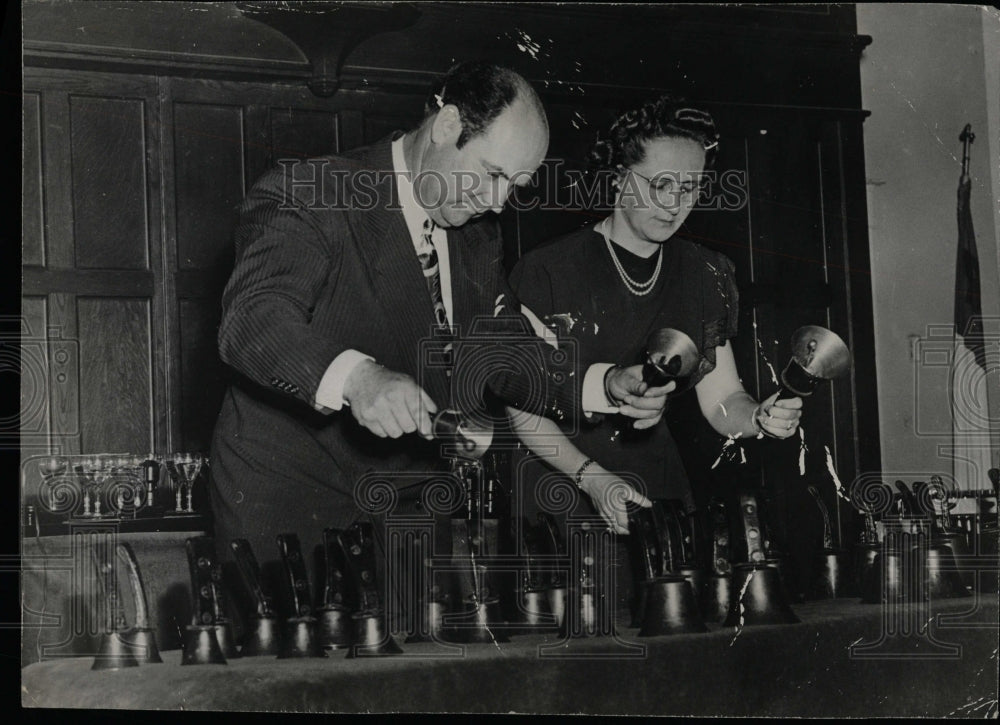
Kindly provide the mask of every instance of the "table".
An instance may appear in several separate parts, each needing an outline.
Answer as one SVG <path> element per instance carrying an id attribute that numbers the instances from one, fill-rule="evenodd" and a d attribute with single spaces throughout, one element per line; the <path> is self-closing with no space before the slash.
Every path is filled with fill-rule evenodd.
<path id="1" fill-rule="evenodd" d="M 618 638 L 560 639 L 537 634 L 512 637 L 509 643 L 467 645 L 452 651 L 437 643 L 404 644 L 404 656 L 347 660 L 341 651 L 326 659 L 282 660 L 271 658 L 232 659 L 228 665 L 180 666 L 181 651 L 163 652 L 165 663 L 111 671 L 91 671 L 92 658 L 63 659 L 33 663 L 22 670 L 22 704 L 27 707 L 310 712 L 585 713 L 589 714 L 779 716 L 997 716 L 997 677 L 998 605 L 996 595 L 981 595 L 891 608 L 848 600 L 819 601 L 794 606 L 802 623 L 742 628 L 711 626 L 710 633 L 639 638 L 633 629 L 619 630 Z"/>

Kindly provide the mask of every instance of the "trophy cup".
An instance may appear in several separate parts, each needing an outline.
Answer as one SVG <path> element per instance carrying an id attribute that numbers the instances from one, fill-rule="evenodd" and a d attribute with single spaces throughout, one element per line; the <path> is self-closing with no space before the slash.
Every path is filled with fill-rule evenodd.
<path id="1" fill-rule="evenodd" d="M 162 663 L 155 638 L 155 633 L 149 622 L 147 599 L 138 562 L 129 543 L 119 543 L 116 548 L 117 557 L 126 565 L 136 614 L 134 626 L 124 634 L 132 646 L 137 660 L 140 664 Z"/>
<path id="2" fill-rule="evenodd" d="M 99 649 L 91 668 L 93 670 L 111 670 L 138 666 L 139 662 L 127 637 L 128 629 L 124 613 L 118 597 L 115 564 L 108 535 L 94 545 L 91 551 L 93 562 L 99 575 L 98 582 L 102 592 L 105 609 L 105 625 Z"/>
<path id="3" fill-rule="evenodd" d="M 230 544 L 240 573 L 256 604 L 256 610 L 253 615 L 242 645 L 241 655 L 245 657 L 262 656 L 276 656 L 280 653 L 281 636 L 278 619 L 273 607 L 273 598 L 266 594 L 262 586 L 259 566 L 248 541 L 244 539 L 234 539 Z"/>
<path id="4" fill-rule="evenodd" d="M 185 628 L 182 665 L 217 664 L 228 664 L 220 644 L 216 618 L 218 609 L 217 580 L 219 571 L 215 564 L 214 541 L 208 536 L 188 538 L 185 544 L 191 581 L 192 599 L 192 623 Z"/>
<path id="5" fill-rule="evenodd" d="M 312 599 L 305 562 L 297 535 L 292 533 L 277 535 L 277 541 L 286 573 L 290 598 L 294 613 L 286 622 L 282 645 L 278 658 L 326 657 L 325 653 L 320 646 L 316 633 L 316 619 L 312 615 Z"/>

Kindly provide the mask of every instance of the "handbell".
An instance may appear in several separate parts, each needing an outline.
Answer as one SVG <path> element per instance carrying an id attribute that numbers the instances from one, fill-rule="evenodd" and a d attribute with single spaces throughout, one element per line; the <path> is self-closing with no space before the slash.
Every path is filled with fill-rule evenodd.
<path id="1" fill-rule="evenodd" d="M 699 353 L 697 347 L 688 335 L 681 331 L 671 328 L 661 328 L 650 335 L 646 347 L 642 373 L 644 382 L 653 387 L 660 387 L 672 381 L 677 381 L 676 392 L 686 388 L 688 380 L 698 367 L 699 361 Z"/>
<path id="2" fill-rule="evenodd" d="M 734 565 L 732 584 L 730 609 L 724 625 L 736 627 L 756 625 L 796 623 L 800 621 L 791 609 L 776 564 L 766 562 L 742 563 Z"/>
<path id="3" fill-rule="evenodd" d="M 277 542 L 284 567 L 295 615 L 286 620 L 278 659 L 292 658 L 321 657 L 326 656 L 319 643 L 316 631 L 316 618 L 312 615 L 311 592 L 309 585 L 307 572 L 298 537 L 292 532 L 277 535 Z"/>
<path id="4" fill-rule="evenodd" d="M 351 644 L 352 626 L 343 571 L 343 563 L 339 561 L 340 550 L 337 540 L 340 530 L 327 528 L 323 531 L 323 536 L 326 570 L 323 604 L 318 613 L 319 644 L 326 650 L 335 650 L 345 648 Z"/>
<path id="5" fill-rule="evenodd" d="M 931 540 L 923 562 L 926 566 L 926 582 L 930 599 L 938 599 L 971 596 L 961 578 L 953 549 L 948 543 Z M 918 553 L 920 549 L 915 547 L 914 553 Z"/>
<path id="6" fill-rule="evenodd" d="M 493 437 L 492 422 L 484 420 L 477 420 L 454 409 L 446 409 L 438 412 L 432 419 L 432 431 L 434 438 L 450 445 L 448 452 L 462 459 L 480 460 L 490 447 Z"/>
<path id="7" fill-rule="evenodd" d="M 818 489 L 810 484 L 808 490 L 815 500 L 823 519 L 823 549 L 818 553 L 816 558 L 819 565 L 816 569 L 810 587 L 810 597 L 814 599 L 830 599 L 845 596 L 852 588 L 847 569 L 849 565 L 847 552 L 835 547 L 830 518 L 828 509 Z"/>
<path id="8" fill-rule="evenodd" d="M 645 608 L 642 624 L 638 636 L 642 637 L 705 632 L 707 628 L 699 613 L 692 587 L 688 579 L 679 575 L 664 575 L 644 584 L 646 589 Z"/>
<path id="9" fill-rule="evenodd" d="M 781 374 L 781 384 L 778 399 L 810 396 L 821 381 L 837 378 L 849 369 L 851 362 L 849 349 L 840 337 L 828 329 L 818 326 L 804 326 L 794 332 L 791 339 L 792 357 Z"/>
<path id="10" fill-rule="evenodd" d="M 105 611 L 104 629 L 99 650 L 92 665 L 92 670 L 107 670 L 138 666 L 139 663 L 133 651 L 133 646 L 124 637 L 127 630 L 124 613 L 118 599 L 114 561 L 111 557 L 110 551 L 109 534 L 99 540 L 91 550 L 92 558 L 99 574 L 98 579 L 99 586 L 103 595 Z"/>
<path id="11" fill-rule="evenodd" d="M 347 658 L 394 655 L 403 653 L 389 633 L 384 610 L 382 606 L 375 574 L 374 531 L 371 524 L 364 522 L 356 522 L 336 535 L 336 540 L 341 550 L 342 557 L 358 595 L 357 605 L 360 609 L 352 614 L 352 644 L 348 651 Z"/>
<path id="12" fill-rule="evenodd" d="M 126 564 L 136 613 L 134 626 L 126 635 L 127 640 L 132 644 L 137 661 L 141 664 L 151 664 L 163 662 L 158 649 L 154 631 L 149 624 L 148 611 L 145 592 L 138 562 L 129 543 L 121 543 L 116 546 L 117 557 Z"/>
<path id="13" fill-rule="evenodd" d="M 725 503 L 718 499 L 713 499 L 709 504 L 708 510 L 712 531 L 711 571 L 706 577 L 700 594 L 701 598 L 699 602 L 701 610 L 706 621 L 721 623 L 727 616 L 730 604 L 732 567 L 730 549 L 730 535 Z"/>
<path id="14" fill-rule="evenodd" d="M 206 536 L 187 538 L 185 545 L 190 573 L 193 604 L 192 624 L 186 627 L 183 644 L 184 653 L 182 659 L 182 665 L 215 664 L 227 664 L 226 658 L 220 646 L 216 626 L 218 570 L 215 564 L 214 539 Z"/>
<path id="15" fill-rule="evenodd" d="M 219 643 L 214 625 L 188 625 L 185 629 L 183 648 L 182 665 L 228 664 Z"/>
<path id="16" fill-rule="evenodd" d="M 260 570 L 248 541 L 244 539 L 233 539 L 231 545 L 238 568 L 247 586 L 250 590 L 256 602 L 256 611 L 250 618 L 248 629 L 243 641 L 241 655 L 246 657 L 263 656 L 277 656 L 281 648 L 281 631 L 278 618 L 272 606 L 272 598 L 265 593 L 261 581 Z"/>

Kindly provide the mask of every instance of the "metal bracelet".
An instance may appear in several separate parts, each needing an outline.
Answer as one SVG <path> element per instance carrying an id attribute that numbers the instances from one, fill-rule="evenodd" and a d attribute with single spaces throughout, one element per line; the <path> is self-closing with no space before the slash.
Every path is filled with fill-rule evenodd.
<path id="1" fill-rule="evenodd" d="M 577 472 L 575 476 L 575 482 L 578 488 L 582 488 L 582 483 L 583 475 L 587 468 L 596 463 L 595 459 L 589 457 L 580 467 Z"/>

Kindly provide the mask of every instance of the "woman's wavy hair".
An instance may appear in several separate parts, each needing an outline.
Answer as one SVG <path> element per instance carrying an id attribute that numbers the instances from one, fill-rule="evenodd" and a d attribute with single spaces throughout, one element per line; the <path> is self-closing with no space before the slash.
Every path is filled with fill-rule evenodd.
<path id="1" fill-rule="evenodd" d="M 645 156 L 645 142 L 663 137 L 690 139 L 702 145 L 706 152 L 705 169 L 712 168 L 717 154 L 719 139 L 712 116 L 706 111 L 688 106 L 682 100 L 669 95 L 665 95 L 635 108 L 625 111 L 613 122 L 607 132 L 599 137 L 589 155 L 589 161 L 594 171 L 605 170 L 616 171 L 620 166 L 629 167 L 642 161 Z"/>

